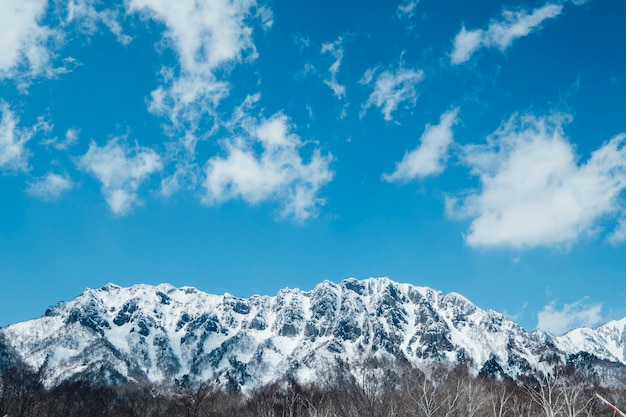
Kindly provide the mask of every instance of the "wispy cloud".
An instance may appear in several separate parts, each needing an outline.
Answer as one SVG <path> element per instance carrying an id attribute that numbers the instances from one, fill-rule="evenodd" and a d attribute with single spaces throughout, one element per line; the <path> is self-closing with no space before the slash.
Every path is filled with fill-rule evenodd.
<path id="1" fill-rule="evenodd" d="M 59 150 L 65 150 L 74 145 L 78 141 L 79 129 L 71 128 L 67 129 L 63 139 L 59 140 L 57 137 L 47 138 L 41 141 L 41 145 L 52 146 Z"/>
<path id="2" fill-rule="evenodd" d="M 383 174 L 383 180 L 390 182 L 405 182 L 431 175 L 437 175 L 444 171 L 446 165 L 449 147 L 454 141 L 453 137 L 452 126 L 457 123 L 458 107 L 442 114 L 438 125 L 427 125 L 423 133 L 420 138 L 420 144 L 413 150 L 406 152 L 401 162 L 397 164 L 394 172 L 390 174 Z"/>
<path id="3" fill-rule="evenodd" d="M 74 128 L 69 128 L 71 129 L 67 129 L 65 135 L 64 140 L 56 144 L 57 148 L 60 149 L 66 149 L 71 146 L 75 144 L 78 140 L 79 130 Z"/>
<path id="4" fill-rule="evenodd" d="M 186 132 L 188 139 L 194 134 L 203 118 L 214 116 L 214 111 L 221 100 L 228 96 L 230 87 L 226 80 L 218 78 L 216 70 L 228 64 L 240 62 L 245 58 L 250 60 L 256 58 L 256 50 L 252 38 L 253 29 L 248 24 L 248 19 L 252 17 L 259 19 L 265 28 L 271 25 L 271 12 L 263 8 L 257 8 L 255 0 L 216 0 L 211 2 L 156 0 L 130 0 L 126 3 L 130 13 L 139 13 L 146 17 L 161 22 L 165 25 L 164 40 L 176 54 L 179 64 L 177 69 L 169 68 L 164 70 L 164 85 L 156 89 L 151 96 L 150 111 L 168 117 L 174 129 Z M 188 140 L 186 145 L 193 147 L 195 143 Z"/>
<path id="5" fill-rule="evenodd" d="M 572 329 L 583 326 L 592 327 L 601 323 L 602 319 L 601 310 L 603 305 L 599 304 L 586 304 L 584 299 L 570 304 L 565 304 L 561 309 L 557 309 L 555 302 L 552 302 L 544 307 L 538 314 L 537 328 L 555 335 L 561 335 Z"/>
<path id="6" fill-rule="evenodd" d="M 61 175 L 50 172 L 44 176 L 30 183 L 26 191 L 30 195 L 37 198 L 48 201 L 56 200 L 63 194 L 71 190 L 75 186 L 68 175 Z"/>
<path id="7" fill-rule="evenodd" d="M 3 102 L 0 105 L 0 110 L 2 113 L 2 118 L 0 122 L 0 168 L 7 170 L 22 171 L 27 169 L 28 153 L 24 146 L 31 137 L 31 135 L 28 131 L 24 132 L 18 128 L 18 124 L 19 120 L 16 115 L 12 112 L 7 103 Z"/>
<path id="8" fill-rule="evenodd" d="M 102 2 L 99 0 L 70 0 L 67 4 L 67 14 L 65 20 L 66 24 L 76 24 L 82 32 L 92 35 L 97 32 L 99 26 L 103 25 L 111 31 L 117 38 L 120 43 L 127 44 L 131 42 L 131 37 L 123 33 L 122 26 L 120 22 L 121 16 L 121 12 L 120 7 L 113 7 L 109 4 L 106 5 L 110 7 L 102 7 Z"/>
<path id="9" fill-rule="evenodd" d="M 335 60 L 328 70 L 331 79 L 323 80 L 325 84 L 330 87 L 334 95 L 339 99 L 345 98 L 345 86 L 341 84 L 337 81 L 337 75 L 343 59 L 344 51 L 342 45 L 342 37 L 339 37 L 335 42 L 323 44 L 321 50 L 322 54 L 330 54 Z"/>
<path id="10" fill-rule="evenodd" d="M 563 6 L 559 4 L 551 4 L 549 3 L 530 12 L 523 10 L 516 11 L 508 10 L 503 11 L 501 18 L 498 20 L 492 20 L 486 30 L 481 29 L 469 30 L 463 27 L 454 39 L 453 49 L 450 55 L 451 62 L 454 64 L 460 64 L 469 60 L 474 53 L 481 48 L 496 48 L 503 52 L 511 45 L 514 40 L 528 35 L 535 29 L 539 27 L 543 21 L 556 17 L 562 12 Z"/>
<path id="11" fill-rule="evenodd" d="M 463 160 L 480 180 L 481 187 L 458 197 L 450 197 L 447 202 L 448 216 L 473 218 L 465 240 L 469 246 L 526 248 L 555 245 L 569 245 L 581 237 L 596 232 L 596 221 L 623 218 L 625 208 L 623 192 L 626 188 L 626 134 L 617 135 L 592 153 L 586 162 L 580 163 L 574 147 L 564 135 L 563 126 L 570 118 L 564 115 L 540 117 L 526 115 L 513 117 L 488 138 L 486 145 L 469 145 L 464 148 Z"/>
<path id="12" fill-rule="evenodd" d="M 215 204 L 234 199 L 241 199 L 252 205 L 267 201 L 278 202 L 281 206 L 280 217 L 303 221 L 315 216 L 319 207 L 324 204 L 324 199 L 319 196 L 319 190 L 332 179 L 333 173 L 330 169 L 331 155 L 322 155 L 319 149 L 313 149 L 307 163 L 301 154 L 306 144 L 294 133 L 287 117 L 282 114 L 277 114 L 272 117 L 259 122 L 253 118 L 239 115 L 238 119 L 242 117 L 246 120 L 237 120 L 238 126 L 245 126 L 246 131 L 222 142 L 227 156 L 210 158 L 206 165 L 206 175 L 204 186 L 206 193 L 204 201 L 209 204 Z"/>
<path id="13" fill-rule="evenodd" d="M 361 114 L 362 118 L 367 110 L 373 106 L 380 108 L 383 116 L 386 121 L 393 120 L 392 115 L 401 103 L 407 102 L 410 106 L 414 106 L 417 99 L 416 85 L 423 80 L 423 71 L 400 68 L 396 70 L 385 70 L 376 76 L 377 68 L 367 70 L 360 82 L 362 85 L 373 86 L 373 91 L 364 105 Z"/>
<path id="14" fill-rule="evenodd" d="M 195 152 L 195 147 L 198 141 L 196 134 L 204 120 L 207 125 L 203 128 L 207 133 L 215 130 L 215 120 L 217 116 L 216 108 L 220 102 L 229 95 L 230 89 L 228 82 L 220 81 L 210 73 L 204 76 L 185 76 L 177 78 L 170 74 L 165 76 L 167 85 L 159 87 L 151 93 L 151 100 L 149 104 L 149 110 L 155 114 L 167 117 L 172 125 L 172 136 L 182 137 L 181 145 L 191 153 Z"/>
<path id="15" fill-rule="evenodd" d="M 79 168 L 93 175 L 100 181 L 105 199 L 115 215 L 123 215 L 129 212 L 141 202 L 138 196 L 138 190 L 140 186 L 152 174 L 162 169 L 162 164 L 159 155 L 151 149 L 136 146 L 132 149 L 120 138 L 110 140 L 104 147 L 99 147 L 95 142 L 91 143 L 87 152 L 78 161 Z"/>
<path id="16" fill-rule="evenodd" d="M 169 197 L 175 194 L 181 190 L 185 190 L 192 191 L 196 190 L 200 181 L 201 171 L 201 167 L 187 154 L 181 154 L 179 151 L 176 155 L 164 158 L 164 166 L 170 163 L 174 165 L 174 172 L 170 175 L 166 176 L 162 179 L 160 192 L 163 197 Z"/>
<path id="17" fill-rule="evenodd" d="M 14 78 L 22 88 L 29 84 L 31 78 L 38 76 L 52 76 L 56 73 L 51 62 L 51 47 L 62 34 L 42 24 L 48 5 L 48 0 L 4 0 L 0 17 L 0 79 L 7 78 Z"/>
<path id="18" fill-rule="evenodd" d="M 396 14 L 398 18 L 403 19 L 408 19 L 412 18 L 415 14 L 419 0 L 403 0 L 396 10 Z"/>
<path id="19" fill-rule="evenodd" d="M 614 245 L 618 245 L 626 242 L 626 218 L 620 218 L 618 221 L 617 226 L 612 234 L 608 237 L 609 242 Z"/>
<path id="20" fill-rule="evenodd" d="M 230 68 L 235 64 L 256 59 L 257 53 L 252 37 L 253 30 L 252 23 L 256 20 L 264 30 L 272 26 L 273 18 L 271 10 L 264 6 L 258 6 L 255 0 L 217 0 L 208 2 L 156 0 L 128 0 L 126 4 L 128 13 L 137 13 L 147 19 L 152 19 L 165 24 L 162 44 L 172 49 L 177 57 L 178 66 L 162 68 L 163 83 L 150 94 L 149 111 L 167 118 L 170 122 L 165 131 L 176 140 L 166 145 L 167 151 L 165 162 L 174 166 L 174 173 L 164 178 L 161 185 L 161 194 L 168 197 L 182 189 L 193 189 L 197 187 L 201 169 L 196 160 L 196 146 L 199 140 L 205 139 L 217 131 L 220 117 L 217 109 L 222 100 L 229 96 L 231 87 L 227 77 Z"/>
<path id="21" fill-rule="evenodd" d="M 0 170 L 17 172 L 29 170 L 28 159 L 30 154 L 26 147 L 27 142 L 36 134 L 40 131 L 48 131 L 51 127 L 44 119 L 40 117 L 35 125 L 28 127 L 19 127 L 20 120 L 18 116 L 12 111 L 8 103 L 0 100 L 0 112 L 2 116 L 0 120 Z"/>
<path id="22" fill-rule="evenodd" d="M 174 2 L 163 0 L 129 0 L 128 5 L 129 11 L 142 13 L 165 24 L 166 28 L 165 36 L 169 44 L 177 54 L 183 74 L 203 75 L 212 73 L 215 69 L 226 63 L 234 61 L 240 61 L 245 50 L 255 55 L 255 49 L 252 39 L 252 29 L 246 23 L 246 19 L 251 16 L 253 7 L 257 4 L 252 0 L 217 0 L 210 2 L 200 2 L 189 0 Z"/>

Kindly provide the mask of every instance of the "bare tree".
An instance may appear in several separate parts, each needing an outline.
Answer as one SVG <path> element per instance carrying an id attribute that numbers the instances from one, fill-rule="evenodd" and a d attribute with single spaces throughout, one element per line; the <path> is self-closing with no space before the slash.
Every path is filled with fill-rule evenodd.
<path id="1" fill-rule="evenodd" d="M 592 404 L 594 400 L 593 393 L 588 389 L 588 385 L 581 379 L 575 376 L 570 377 L 561 386 L 561 397 L 563 401 L 563 414 L 567 417 L 578 417 L 582 415 L 586 415 L 588 410 L 592 409 Z"/>
<path id="2" fill-rule="evenodd" d="M 510 411 L 507 405 L 514 394 L 515 390 L 509 388 L 507 382 L 496 381 L 492 381 L 489 388 L 489 397 L 491 417 L 507 417 Z"/>
<path id="3" fill-rule="evenodd" d="M 564 409 L 563 392 L 562 388 L 563 382 L 563 377 L 559 374 L 545 374 L 539 381 L 539 386 L 536 388 L 527 387 L 526 391 L 530 397 L 539 407 L 544 417 L 556 417 L 563 413 Z"/>
<path id="4" fill-rule="evenodd" d="M 490 398 L 490 394 L 487 388 L 486 383 L 482 378 L 475 378 L 466 370 L 463 372 L 459 371 L 456 375 L 461 386 L 457 385 L 460 390 L 461 395 L 459 407 L 460 415 L 467 417 L 481 416 L 485 414 L 487 409 Z"/>
<path id="5" fill-rule="evenodd" d="M 407 411 L 426 417 L 435 417 L 444 404 L 441 400 L 440 390 L 440 386 L 433 381 L 423 372 L 416 369 L 412 373 L 412 384 L 405 384 L 405 392 L 407 396 L 411 401 L 412 405 Z"/>

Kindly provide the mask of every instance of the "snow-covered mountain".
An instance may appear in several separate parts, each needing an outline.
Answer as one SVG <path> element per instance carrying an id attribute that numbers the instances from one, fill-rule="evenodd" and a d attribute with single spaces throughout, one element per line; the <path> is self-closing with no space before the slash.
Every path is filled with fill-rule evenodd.
<path id="1" fill-rule="evenodd" d="M 61 303 L 47 311 L 44 317 L 0 328 L 0 350 L 6 361 L 21 361 L 42 371 L 47 385 L 84 377 L 111 383 L 133 380 L 169 383 L 215 380 L 227 385 L 253 387 L 289 376 L 303 382 L 316 380 L 339 358 L 348 361 L 360 361 L 372 356 L 423 366 L 434 362 L 467 363 L 475 373 L 508 375 L 517 378 L 552 369 L 555 365 L 569 363 L 579 367 L 605 365 L 618 369 L 626 369 L 626 318 L 595 329 L 578 329 L 558 338 L 539 331 L 528 332 L 498 312 L 481 310 L 461 295 L 454 293 L 445 294 L 430 288 L 396 283 L 387 278 L 373 278 L 365 280 L 348 279 L 337 284 L 326 281 L 307 292 L 296 289 L 283 289 L 275 296 L 254 296 L 248 299 L 207 294 L 191 287 L 176 288 L 166 284 L 155 286 L 141 285 L 125 288 L 110 284 L 98 289 L 87 289 L 74 300 Z"/>
<path id="2" fill-rule="evenodd" d="M 556 339 L 556 344 L 562 351 L 580 351 L 592 353 L 599 359 L 626 364 L 626 317 L 619 320 L 609 322 L 595 329 L 586 327 L 574 329 L 563 336 Z"/>

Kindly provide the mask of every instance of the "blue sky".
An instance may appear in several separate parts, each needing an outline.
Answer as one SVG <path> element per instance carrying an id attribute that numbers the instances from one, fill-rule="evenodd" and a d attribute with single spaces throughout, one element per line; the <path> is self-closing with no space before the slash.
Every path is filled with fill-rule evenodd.
<path id="1" fill-rule="evenodd" d="M 594 326 L 626 315 L 626 53 L 626 4 L 618 0 L 508 1 L 396 0 L 384 2 L 328 1 L 192 0 L 4 0 L 0 15 L 0 326 L 38 316 L 56 302 L 73 298 L 86 287 L 99 287 L 110 281 L 125 286 L 139 283 L 191 285 L 210 293 L 274 294 L 284 286 L 311 289 L 320 281 L 387 276 L 397 281 L 462 293 L 480 307 L 504 312 L 528 329 L 541 328 L 558 334 L 579 325 Z"/>

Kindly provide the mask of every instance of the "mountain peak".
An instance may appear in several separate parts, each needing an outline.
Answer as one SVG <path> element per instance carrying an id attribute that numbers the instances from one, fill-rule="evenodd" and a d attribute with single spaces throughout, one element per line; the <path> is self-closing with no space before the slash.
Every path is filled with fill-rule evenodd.
<path id="1" fill-rule="evenodd" d="M 546 334 L 529 333 L 500 313 L 482 310 L 458 293 L 443 294 L 435 289 L 394 282 L 387 277 L 362 279 L 349 278 L 337 283 L 325 281 L 309 291 L 285 288 L 273 296 L 235 297 L 228 293 L 221 296 L 208 294 L 191 287 L 176 288 L 168 284 L 153 285 L 140 284 L 127 288 L 111 284 L 95 290 L 87 289 L 74 300 L 60 303 L 41 318 L 13 325 L 0 330 L 0 338 L 7 341 L 20 360 L 37 369 L 44 367 L 48 385 L 53 385 L 69 378 L 107 376 L 109 382 L 133 380 L 168 383 L 216 380 L 234 387 L 251 387 L 288 377 L 306 382 L 318 377 L 325 367 L 336 360 L 359 361 L 371 356 L 409 363 L 419 367 L 439 362 L 451 364 L 465 362 L 476 374 L 489 369 L 500 369 L 512 378 L 526 376 L 567 361 L 568 356 L 583 351 L 623 366 L 626 362 L 623 321 L 612 322 L 594 331 L 587 329 L 558 339 Z"/>

